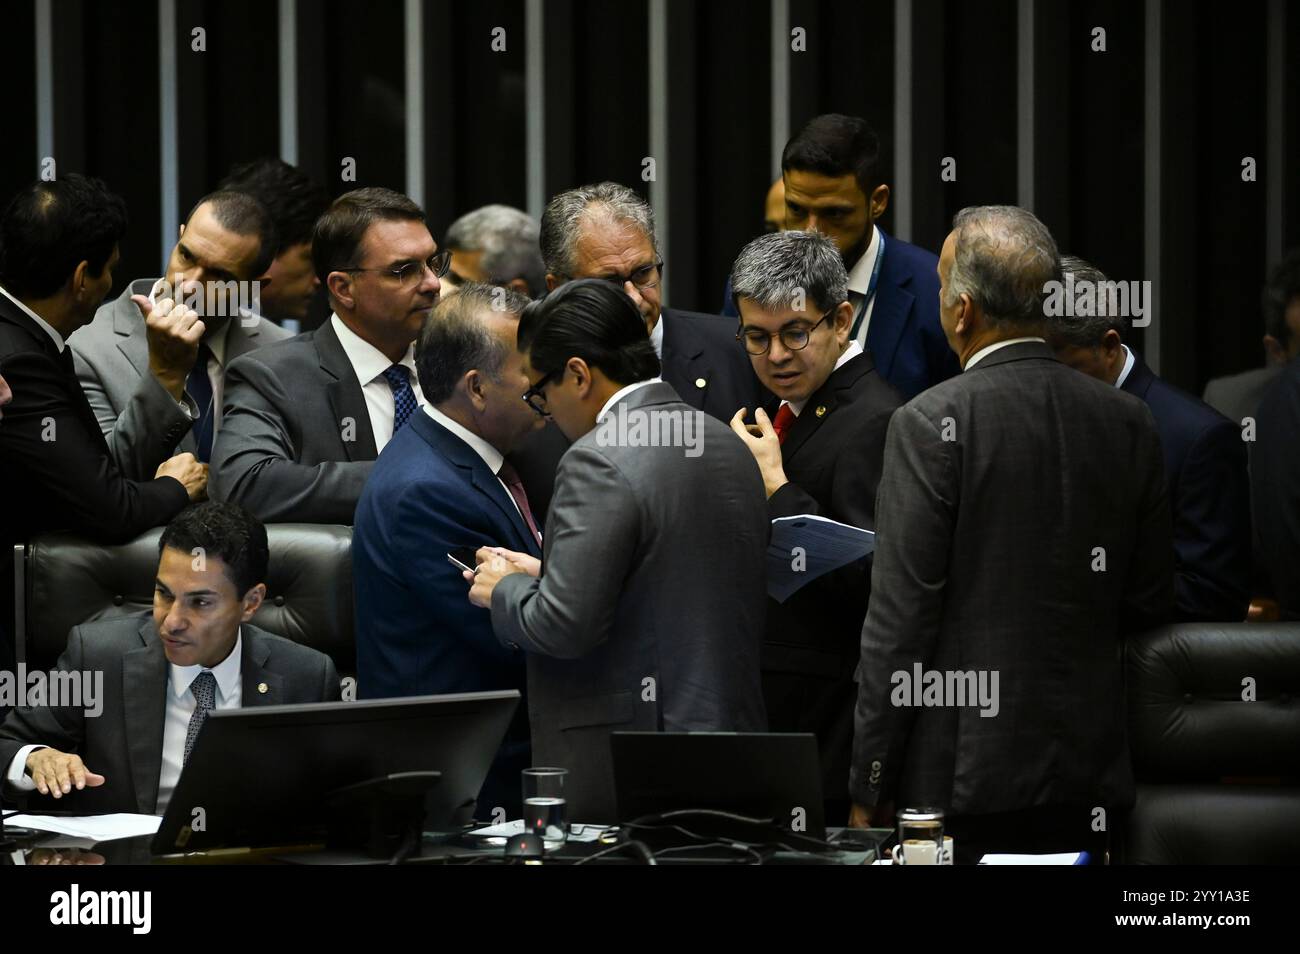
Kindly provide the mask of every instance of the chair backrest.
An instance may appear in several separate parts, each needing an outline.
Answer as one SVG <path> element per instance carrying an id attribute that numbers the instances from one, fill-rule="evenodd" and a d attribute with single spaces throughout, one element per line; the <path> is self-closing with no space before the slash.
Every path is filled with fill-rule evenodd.
<path id="1" fill-rule="evenodd" d="M 1300 844 L 1300 623 L 1191 623 L 1168 626 L 1127 641 L 1126 664 L 1130 741 L 1138 787 L 1137 802 L 1127 821 L 1122 856 L 1124 863 L 1189 864 L 1246 863 L 1295 863 Z"/>
<path id="2" fill-rule="evenodd" d="M 101 545 L 67 534 L 44 534 L 27 545 L 25 563 L 25 655 L 28 668 L 50 669 L 64 649 L 70 628 L 84 622 L 135 613 L 152 606 L 161 528 L 156 528 L 123 545 Z M 267 526 L 269 550 L 268 596 L 251 623 L 267 631 L 324 652 L 334 660 L 341 676 L 355 675 L 355 656 L 350 527 L 333 525 L 283 524 Z"/>

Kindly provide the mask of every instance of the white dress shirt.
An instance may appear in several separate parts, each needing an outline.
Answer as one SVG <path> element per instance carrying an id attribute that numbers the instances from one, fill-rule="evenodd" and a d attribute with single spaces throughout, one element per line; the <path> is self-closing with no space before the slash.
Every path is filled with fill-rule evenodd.
<path id="1" fill-rule="evenodd" d="M 1126 356 L 1124 365 L 1114 385 L 1117 388 L 1121 388 L 1135 365 L 1135 355 L 1126 345 L 1122 344 Z"/>
<path id="2" fill-rule="evenodd" d="M 374 435 L 377 452 L 382 451 L 392 437 L 395 417 L 395 401 L 392 389 L 382 374 L 394 364 L 389 358 L 350 329 L 335 313 L 330 320 L 337 337 L 361 385 Z M 414 358 L 414 342 L 399 363 L 408 369 L 410 382 L 419 407 L 425 407 L 427 402 L 419 385 Z"/>
<path id="3" fill-rule="evenodd" d="M 854 306 L 853 321 L 857 320 L 861 304 L 869 290 L 871 277 L 880 248 L 881 240 L 878 228 L 873 225 L 871 239 L 866 250 L 849 272 L 848 290 L 856 295 L 850 298 Z M 871 301 L 867 303 L 866 310 L 857 334 L 854 340 L 865 349 L 868 330 L 876 296 L 873 296 Z"/>
<path id="4" fill-rule="evenodd" d="M 431 404 L 425 404 L 422 409 L 427 415 L 465 443 L 480 456 L 489 469 L 496 477 L 523 520 L 523 514 L 513 496 L 499 475 L 504 459 L 503 455 L 487 441 L 448 416 Z"/>
<path id="5" fill-rule="evenodd" d="M 663 378 L 656 376 L 626 386 L 617 391 L 603 406 L 596 419 L 598 425 L 620 399 L 636 390 L 654 383 L 661 383 Z"/>
<path id="6" fill-rule="evenodd" d="M 1036 336 L 1024 336 L 995 342 L 980 349 L 969 359 L 963 367 L 963 371 L 972 369 L 979 362 L 989 355 L 1000 349 L 1015 344 L 1029 341 L 1046 343 L 1044 338 Z"/>
<path id="7" fill-rule="evenodd" d="M 65 346 L 65 341 L 61 334 L 52 326 L 4 288 L 0 285 L 0 292 L 24 313 L 35 321 L 51 338 L 55 344 L 58 351 L 62 353 Z"/>
<path id="8" fill-rule="evenodd" d="M 664 332 L 664 322 L 663 323 L 662 313 L 654 328 L 650 333 L 649 338 L 657 356 L 662 360 L 662 356 Z"/>
<path id="9" fill-rule="evenodd" d="M 183 667 L 169 663 L 163 742 L 156 814 L 163 814 L 181 774 L 189 723 L 197 704 L 190 687 L 194 680 L 204 669 L 198 665 Z M 230 654 L 211 671 L 218 684 L 214 707 L 219 710 L 240 708 L 242 700 L 242 628 Z M 25 763 L 31 752 L 48 746 L 34 744 L 20 747 L 7 769 L 6 780 L 17 792 L 35 791 L 35 783 L 25 772 Z M 97 767 L 89 764 L 88 769 L 94 771 Z"/>
<path id="10" fill-rule="evenodd" d="M 833 369 L 832 374 L 854 357 L 863 353 L 863 347 L 854 339 L 849 342 L 848 346 L 838 359 Z M 798 401 L 789 401 L 783 400 L 781 404 L 790 406 L 793 413 L 797 416 L 801 414 L 809 399 L 806 398 Z"/>

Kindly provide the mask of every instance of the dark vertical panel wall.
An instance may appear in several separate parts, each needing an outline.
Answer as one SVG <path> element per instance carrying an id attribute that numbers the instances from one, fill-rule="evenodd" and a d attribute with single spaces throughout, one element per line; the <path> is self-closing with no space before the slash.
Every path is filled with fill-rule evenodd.
<path id="1" fill-rule="evenodd" d="M 574 73 L 573 102 L 548 104 L 548 111 L 572 109 L 574 150 L 572 175 L 560 188 L 604 180 L 618 181 L 648 196 L 648 183 L 642 179 L 643 159 L 650 156 L 648 132 L 648 4 L 643 0 L 610 3 L 599 0 L 579 0 L 573 4 L 571 67 Z"/>
<path id="2" fill-rule="evenodd" d="M 7 202 L 10 195 L 24 184 L 38 178 L 35 94 L 35 48 L 33 40 L 35 28 L 34 5 L 24 2 L 4 11 L 0 37 L 0 83 L 6 92 L 4 148 L 0 148 L 0 203 Z"/>

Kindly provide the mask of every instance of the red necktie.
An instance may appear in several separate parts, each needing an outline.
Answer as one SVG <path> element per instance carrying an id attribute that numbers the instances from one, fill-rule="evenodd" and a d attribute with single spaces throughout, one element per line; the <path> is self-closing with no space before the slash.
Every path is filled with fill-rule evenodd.
<path id="1" fill-rule="evenodd" d="M 535 523 L 528 502 L 525 490 L 517 471 L 507 462 L 503 461 L 497 475 L 506 486 L 537 543 L 540 548 L 542 541 L 542 536 Z"/>
<path id="2" fill-rule="evenodd" d="M 796 415 L 793 411 L 789 403 L 783 403 L 779 409 L 773 422 L 773 426 L 779 441 L 783 445 L 791 424 L 796 419 Z"/>

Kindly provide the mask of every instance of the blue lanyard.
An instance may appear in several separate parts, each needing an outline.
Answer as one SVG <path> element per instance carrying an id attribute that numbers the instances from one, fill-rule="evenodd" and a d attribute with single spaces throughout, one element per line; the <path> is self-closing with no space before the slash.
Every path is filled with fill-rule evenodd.
<path id="1" fill-rule="evenodd" d="M 883 232 L 877 231 L 879 242 L 877 253 L 874 261 L 867 291 L 862 302 L 860 310 L 851 330 L 850 340 L 856 340 L 862 323 L 866 316 L 876 293 L 877 283 L 885 250 L 885 236 Z"/>

